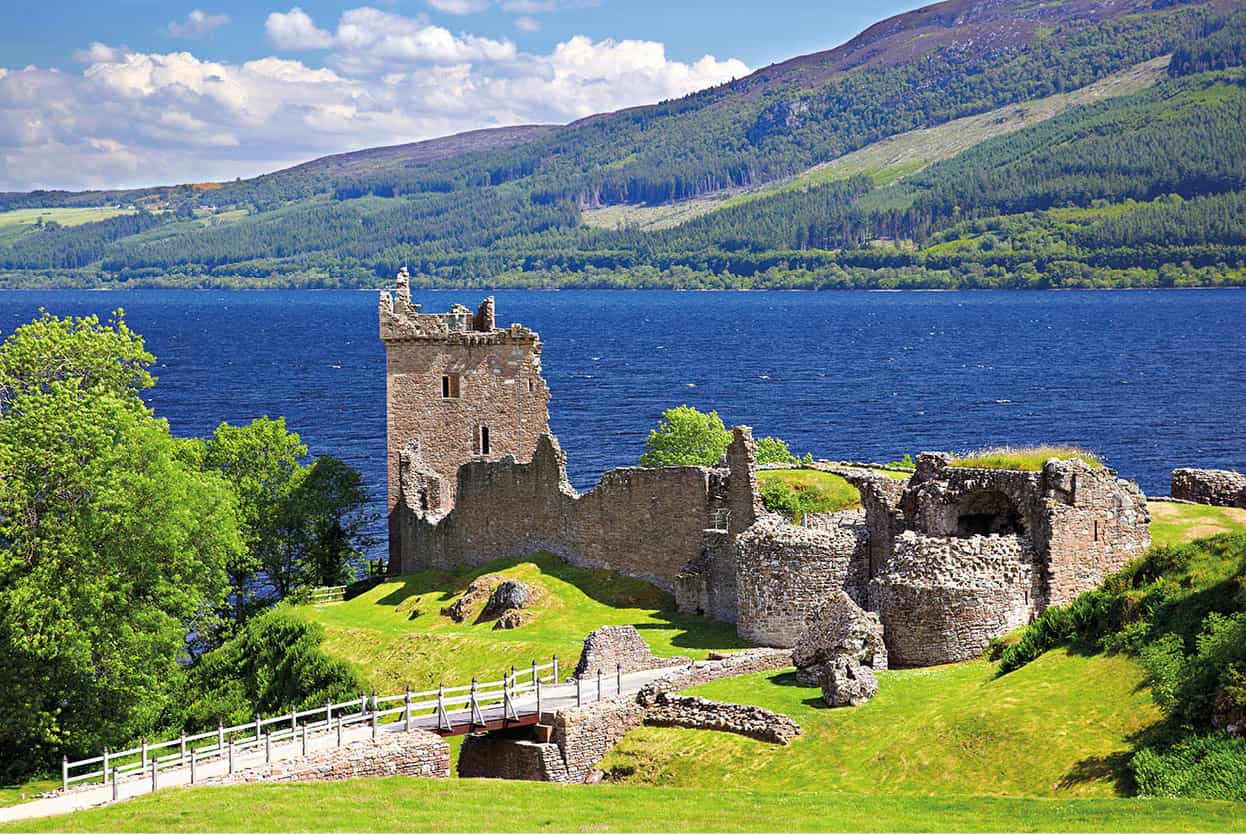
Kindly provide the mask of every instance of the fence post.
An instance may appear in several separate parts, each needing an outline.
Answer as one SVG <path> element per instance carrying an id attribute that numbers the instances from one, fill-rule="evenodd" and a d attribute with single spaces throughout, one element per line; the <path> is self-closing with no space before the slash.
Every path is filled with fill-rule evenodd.
<path id="1" fill-rule="evenodd" d="M 117 769 L 114 765 L 112 772 L 112 800 L 115 801 L 118 799 L 117 770 Z"/>
<path id="2" fill-rule="evenodd" d="M 538 672 L 537 663 L 535 659 L 531 662 L 531 676 L 532 682 L 535 686 L 538 680 Z"/>
<path id="3" fill-rule="evenodd" d="M 326 698 L 325 704 L 326 724 L 326 729 L 332 726 L 332 704 L 331 699 Z"/>
<path id="4" fill-rule="evenodd" d="M 477 709 L 476 691 L 477 687 L 477 682 L 474 676 L 471 682 L 469 704 L 469 730 L 474 728 Z"/>
<path id="5" fill-rule="evenodd" d="M 62 762 L 62 791 L 68 791 L 68 757 L 65 755 Z"/>
<path id="6" fill-rule="evenodd" d="M 341 715 L 337 716 L 336 729 L 336 743 L 339 748 L 342 744 L 342 731 L 343 719 Z"/>
<path id="7" fill-rule="evenodd" d="M 602 670 L 599 668 L 597 671 L 597 700 L 600 701 L 602 697 Z"/>
<path id="8" fill-rule="evenodd" d="M 257 712 L 255 715 L 255 734 L 257 745 L 260 740 L 262 733 L 262 722 L 260 714 Z"/>
<path id="9" fill-rule="evenodd" d="M 270 764 L 272 759 L 271 752 L 271 732 L 269 732 L 264 734 L 265 752 L 265 763 Z"/>
<path id="10" fill-rule="evenodd" d="M 377 731 L 378 733 L 377 725 L 378 723 L 376 714 L 373 712 L 370 717 L 371 739 L 374 743 L 377 739 Z"/>
<path id="11" fill-rule="evenodd" d="M 179 765 L 183 765 L 185 761 L 187 746 L 185 729 L 180 732 L 179 741 Z"/>
<path id="12" fill-rule="evenodd" d="M 141 743 L 141 769 L 140 774 L 145 774 L 148 764 L 148 742 L 146 737 L 143 737 Z"/>
<path id="13" fill-rule="evenodd" d="M 512 693 L 516 687 L 516 668 L 512 663 L 510 670 L 510 686 Z"/>
<path id="14" fill-rule="evenodd" d="M 224 752 L 224 734 L 223 721 L 218 719 L 218 738 L 217 750 L 218 756 Z"/>
<path id="15" fill-rule="evenodd" d="M 153 760 L 151 770 L 151 788 L 153 793 L 158 790 L 158 761 Z"/>
<path id="16" fill-rule="evenodd" d="M 622 694 L 622 680 L 621 663 L 616 662 L 616 691 L 618 694 Z"/>
<path id="17" fill-rule="evenodd" d="M 102 772 L 103 784 L 108 784 L 109 758 L 109 750 L 106 745 L 103 750 L 102 763 Z"/>
<path id="18" fill-rule="evenodd" d="M 535 681 L 536 710 L 538 722 L 540 721 L 541 711 L 541 683 L 538 677 Z"/>
<path id="19" fill-rule="evenodd" d="M 302 756 L 307 757 L 308 729 L 307 725 L 305 722 L 302 727 L 301 744 Z"/>
<path id="20" fill-rule="evenodd" d="M 371 712 L 375 715 L 379 708 L 377 692 L 374 688 L 371 695 Z"/>
<path id="21" fill-rule="evenodd" d="M 576 705 L 578 709 L 582 704 L 582 679 L 577 677 L 575 680 L 576 688 Z"/>
<path id="22" fill-rule="evenodd" d="M 228 742 L 228 773 L 232 775 L 234 772 L 234 741 L 231 737 Z"/>
<path id="23" fill-rule="evenodd" d="M 405 688 L 404 701 L 404 730 L 408 732 L 411 730 L 412 714 L 412 710 L 411 706 L 412 702 L 411 689 L 409 685 Z"/>
<path id="24" fill-rule="evenodd" d="M 190 753 L 190 784 L 194 786 L 196 779 L 196 772 L 197 750 L 192 747 Z"/>
<path id="25" fill-rule="evenodd" d="M 360 698 L 360 715 L 366 714 L 367 710 L 367 698 L 366 693 L 361 693 Z"/>
<path id="26" fill-rule="evenodd" d="M 291 728 L 292 736 L 297 730 L 297 710 L 292 707 L 291 714 Z"/>
<path id="27" fill-rule="evenodd" d="M 437 726 L 438 730 L 443 729 L 442 725 L 443 717 L 445 718 L 446 722 L 445 730 L 449 732 L 452 728 L 444 708 L 444 682 L 439 682 L 439 686 L 437 700 Z"/>
<path id="28" fill-rule="evenodd" d="M 554 685 L 555 684 L 559 683 L 559 678 L 558 657 L 555 653 L 552 658 L 553 664 L 553 668 L 552 672 Z"/>

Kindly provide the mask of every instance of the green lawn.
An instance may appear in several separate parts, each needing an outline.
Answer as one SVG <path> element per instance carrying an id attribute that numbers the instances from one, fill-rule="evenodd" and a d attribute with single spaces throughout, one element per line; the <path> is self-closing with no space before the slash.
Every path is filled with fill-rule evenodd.
<path id="1" fill-rule="evenodd" d="M 758 473 L 759 486 L 764 487 L 779 481 L 795 490 L 802 512 L 815 513 L 827 513 L 860 507 L 860 492 L 840 475 L 813 469 L 791 469 L 787 470 L 763 470 Z"/>
<path id="2" fill-rule="evenodd" d="M 1157 501 L 1148 504 L 1152 516 L 1151 533 L 1154 545 L 1175 545 L 1222 533 L 1246 533 L 1246 510 L 1242 509 Z"/>
<path id="3" fill-rule="evenodd" d="M 294 609 L 300 614 L 323 624 L 326 630 L 325 651 L 352 660 L 380 691 L 394 692 L 409 684 L 419 690 L 434 687 L 444 677 L 447 682 L 464 682 L 474 675 L 490 680 L 499 678 L 508 664 L 524 667 L 534 659 L 545 663 L 555 653 L 567 675 L 577 660 L 584 636 L 601 625 L 636 625 L 656 654 L 704 657 L 708 650 L 745 647 L 732 626 L 674 612 L 674 599 L 647 583 L 604 570 L 579 570 L 548 554 L 524 560 L 500 560 L 476 569 L 422 572 L 384 583 L 347 603 Z M 518 629 L 493 631 L 491 622 L 456 622 L 439 611 L 459 597 L 474 577 L 494 573 L 521 580 L 533 587 L 532 620 Z"/>
<path id="4" fill-rule="evenodd" d="M 50 208 L 16 209 L 0 212 L 0 245 L 11 243 L 34 231 L 35 224 L 41 217 L 44 223 L 54 221 L 64 226 L 75 226 L 108 219 L 119 215 L 135 213 L 129 210 L 110 207 L 73 207 L 69 208 Z"/>
<path id="5" fill-rule="evenodd" d="M 1069 446 L 1042 445 L 1030 447 L 1011 447 L 988 449 L 955 457 L 951 464 L 954 467 L 999 469 L 1025 471 L 1041 471 L 1046 459 L 1057 458 L 1063 460 L 1079 458 L 1094 468 L 1100 468 L 1104 465 L 1097 455 L 1090 451 Z"/>
<path id="6" fill-rule="evenodd" d="M 394 777 L 333 783 L 165 790 L 157 795 L 66 817 L 0 826 L 0 831 L 176 832 L 181 831 L 384 831 L 866 831 L 1234 831 L 1246 825 L 1245 809 L 1238 803 L 1173 800 L 1049 800 L 1030 798 L 879 796 L 826 793 L 815 789 L 784 792 L 749 789 L 720 790 L 713 793 L 657 787 L 577 786 L 485 780 L 429 780 Z"/>
<path id="7" fill-rule="evenodd" d="M 49 778 L 35 778 L 19 784 L 0 786 L 0 807 L 18 804 L 27 800 L 34 798 L 40 793 L 55 789 L 60 786 L 60 781 Z"/>
<path id="8" fill-rule="evenodd" d="M 720 681 L 691 690 L 705 697 L 763 706 L 793 717 L 805 732 L 789 746 L 776 746 L 733 735 L 664 728 L 644 728 L 630 733 L 601 766 L 620 775 L 624 782 L 712 790 L 744 786 L 777 791 L 824 790 L 862 794 L 993 795 L 1048 797 L 1108 797 L 1126 794 L 1122 768 L 1136 736 L 1160 720 L 1138 666 L 1122 656 L 1080 656 L 1057 650 L 1013 674 L 995 679 L 993 665 L 983 660 L 950 666 L 881 672 L 879 693 L 864 706 L 848 709 L 825 709 L 816 688 L 797 686 L 793 674 L 765 673 Z"/>

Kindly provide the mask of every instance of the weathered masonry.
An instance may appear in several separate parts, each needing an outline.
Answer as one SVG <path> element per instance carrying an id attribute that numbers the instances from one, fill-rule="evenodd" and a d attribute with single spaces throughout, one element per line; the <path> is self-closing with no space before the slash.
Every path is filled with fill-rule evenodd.
<path id="1" fill-rule="evenodd" d="M 449 510 L 455 502 L 454 485 L 459 466 L 469 462 L 497 461 L 506 458 L 530 461 L 539 437 L 547 433 L 549 392 L 541 375 L 539 335 L 515 323 L 505 330 L 495 326 L 493 298 L 486 299 L 475 312 L 456 304 L 448 314 L 425 314 L 411 300 L 406 269 L 398 275 L 396 292 L 381 294 L 379 313 L 380 336 L 386 347 L 388 481 L 391 571 L 402 568 L 400 520 L 404 512 L 437 513 Z"/>
<path id="2" fill-rule="evenodd" d="M 646 580 L 674 595 L 679 609 L 735 624 L 741 637 L 758 644 L 791 648 L 811 617 L 835 591 L 844 591 L 859 607 L 878 614 L 893 665 L 926 665 L 974 658 L 994 638 L 1095 586 L 1149 546 L 1149 515 L 1142 492 L 1109 469 L 1052 459 L 1038 473 L 960 467 L 947 455 L 922 454 L 911 478 L 900 482 L 868 469 L 822 466 L 847 478 L 860 492 L 862 508 L 816 517 L 800 529 L 762 508 L 751 428 L 737 426 L 727 452 L 716 467 L 622 468 L 606 473 L 594 489 L 580 495 L 566 479 L 566 457 L 548 428 L 548 391 L 540 374 L 538 334 L 519 325 L 496 330 L 491 299 L 475 313 L 457 305 L 449 314 L 426 315 L 411 303 L 405 276 L 400 275 L 397 296 L 382 295 L 381 330 L 388 352 L 391 573 L 471 565 L 547 551 L 577 566 L 609 569 Z"/>

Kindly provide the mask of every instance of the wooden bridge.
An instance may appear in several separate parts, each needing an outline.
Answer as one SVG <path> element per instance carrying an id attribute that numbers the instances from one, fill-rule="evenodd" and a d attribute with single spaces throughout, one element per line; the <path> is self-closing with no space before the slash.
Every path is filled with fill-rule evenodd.
<path id="1" fill-rule="evenodd" d="M 559 683 L 559 664 L 556 656 L 549 663 L 508 670 L 499 680 L 411 692 L 383 696 L 363 694 L 352 700 L 265 718 L 258 715 L 247 723 L 173 737 L 119 751 L 102 750 L 99 755 L 62 762 L 61 790 L 54 796 L 0 809 L 0 822 L 63 813 L 128 798 L 174 785 L 188 785 L 281 760 L 292 760 L 314 752 L 395 732 L 422 730 L 448 736 L 491 731 L 538 724 L 543 714 L 638 690 L 670 669 L 624 673 L 617 665 L 613 674 L 598 672 L 593 678 Z"/>

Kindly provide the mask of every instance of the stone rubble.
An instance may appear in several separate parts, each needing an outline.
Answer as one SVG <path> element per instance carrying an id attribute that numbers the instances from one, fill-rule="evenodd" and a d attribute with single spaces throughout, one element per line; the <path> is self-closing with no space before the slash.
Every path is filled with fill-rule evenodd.
<path id="1" fill-rule="evenodd" d="M 792 660 L 797 669 L 797 680 L 806 685 L 821 685 L 824 679 L 824 668 L 842 658 L 848 659 L 853 665 L 866 667 L 872 672 L 887 669 L 887 655 L 882 626 L 876 613 L 863 611 L 844 591 L 833 591 L 820 610 L 809 619 L 804 632 L 792 650 Z"/>

